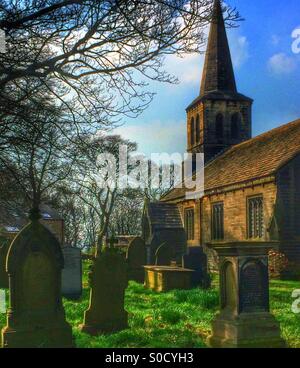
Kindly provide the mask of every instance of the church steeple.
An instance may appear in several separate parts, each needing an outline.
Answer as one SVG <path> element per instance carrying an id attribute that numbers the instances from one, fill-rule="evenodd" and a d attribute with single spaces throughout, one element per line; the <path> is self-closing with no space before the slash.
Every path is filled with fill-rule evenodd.
<path id="1" fill-rule="evenodd" d="M 216 156 L 233 145 L 238 144 L 251 138 L 251 128 L 252 124 L 251 119 L 252 99 L 240 94 L 237 89 L 234 74 L 221 3 L 221 0 L 214 0 L 212 11 L 212 17 L 203 73 L 200 94 L 187 108 L 187 150 L 191 153 L 204 153 L 204 160 L 206 164 Z"/>
<path id="2" fill-rule="evenodd" d="M 202 96 L 213 91 L 237 93 L 236 85 L 229 47 L 226 32 L 222 8 L 220 0 L 216 0 L 214 1 L 212 18 L 207 48 L 203 73 L 202 78 L 200 96 Z"/>

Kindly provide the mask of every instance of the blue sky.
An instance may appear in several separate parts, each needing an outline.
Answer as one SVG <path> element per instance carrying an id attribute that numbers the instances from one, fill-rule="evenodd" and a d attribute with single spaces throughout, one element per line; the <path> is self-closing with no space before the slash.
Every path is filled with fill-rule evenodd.
<path id="1" fill-rule="evenodd" d="M 245 21 L 241 23 L 239 28 L 227 30 L 233 60 L 238 89 L 242 93 L 254 99 L 253 112 L 253 136 L 294 120 L 300 117 L 300 54 L 294 54 L 292 50 L 293 39 L 291 34 L 295 29 L 300 28 L 300 0 L 228 0 L 227 3 L 237 7 Z M 204 55 L 189 55 L 183 59 L 178 59 L 173 56 L 166 60 L 165 69 L 178 77 L 181 83 L 173 85 L 155 83 L 150 86 L 156 94 L 154 100 L 147 110 L 136 119 L 127 120 L 125 124 L 115 131 L 125 137 L 135 141 L 139 144 L 139 150 L 149 156 L 153 152 L 186 152 L 186 119 L 185 108 L 199 93 Z"/>

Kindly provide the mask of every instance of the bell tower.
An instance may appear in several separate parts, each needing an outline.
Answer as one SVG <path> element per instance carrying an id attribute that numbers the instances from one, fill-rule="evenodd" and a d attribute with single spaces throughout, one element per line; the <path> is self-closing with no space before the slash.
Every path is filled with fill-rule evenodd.
<path id="1" fill-rule="evenodd" d="M 204 153 L 204 162 L 208 162 L 221 152 L 225 150 L 233 145 L 238 144 L 251 138 L 252 126 L 252 118 L 251 113 L 253 100 L 239 93 L 237 89 L 224 21 L 222 8 L 220 0 L 214 0 L 212 17 L 205 59 L 200 92 L 199 96 L 190 104 L 186 110 L 187 114 L 187 151 L 190 153 Z"/>

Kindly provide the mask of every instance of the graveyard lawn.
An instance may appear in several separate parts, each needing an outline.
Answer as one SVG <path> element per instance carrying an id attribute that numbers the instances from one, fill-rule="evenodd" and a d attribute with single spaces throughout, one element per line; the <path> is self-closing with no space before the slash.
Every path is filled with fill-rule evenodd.
<path id="1" fill-rule="evenodd" d="M 88 306 L 89 292 L 87 280 L 87 270 L 88 262 L 84 261 L 83 295 L 79 301 L 71 301 L 64 299 L 64 304 L 68 322 L 72 325 L 77 347 L 87 347 L 91 348 L 104 347 L 166 347 L 170 348 L 181 347 L 205 347 L 205 340 L 210 332 L 210 324 L 218 308 L 218 291 L 216 282 L 211 290 L 194 289 L 190 290 L 176 290 L 164 293 L 159 293 L 144 289 L 142 285 L 131 281 L 126 292 L 126 309 L 129 313 L 129 322 L 130 328 L 114 334 L 92 337 L 80 331 L 79 327 L 83 320 L 83 315 Z M 300 314 L 296 315 L 291 312 L 292 296 L 292 291 L 299 288 L 299 282 L 273 280 L 270 287 L 271 301 L 271 310 L 281 324 L 282 334 L 290 347 L 300 347 Z M 5 326 L 5 315 L 1 313 L 1 327 Z"/>

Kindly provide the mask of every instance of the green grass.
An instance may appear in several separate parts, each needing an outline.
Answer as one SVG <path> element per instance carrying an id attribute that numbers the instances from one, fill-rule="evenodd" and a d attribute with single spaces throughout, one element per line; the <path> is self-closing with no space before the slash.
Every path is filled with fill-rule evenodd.
<path id="1" fill-rule="evenodd" d="M 294 314 L 291 310 L 291 306 L 294 300 L 292 297 L 292 292 L 296 289 L 300 289 L 300 282 L 288 281 L 272 280 L 270 284 L 270 306 L 272 311 L 276 318 L 280 323 L 283 337 L 288 343 L 290 347 L 300 348 L 300 314 Z"/>
<path id="2" fill-rule="evenodd" d="M 166 293 L 157 293 L 146 289 L 141 285 L 130 281 L 125 298 L 125 307 L 129 314 L 129 324 L 130 328 L 120 332 L 108 335 L 101 335 L 97 337 L 92 337 L 80 331 L 79 327 L 83 320 L 83 315 L 88 306 L 89 294 L 87 279 L 88 262 L 84 263 L 83 295 L 79 301 L 71 301 L 64 299 L 64 304 L 68 321 L 72 326 L 77 347 L 166 347 L 170 348 L 181 347 L 205 347 L 205 339 L 210 332 L 210 324 L 218 309 L 218 292 L 216 279 L 213 283 L 214 287 L 208 290 L 195 289 L 191 290 L 176 290 Z M 291 347 L 300 347 L 300 314 L 296 315 L 291 312 L 291 305 L 293 301 L 291 295 L 293 290 L 300 288 L 299 282 L 272 280 L 270 286 L 271 309 L 275 316 L 281 324 L 282 334 Z M 1 313 L 0 318 L 1 325 L 5 325 L 5 315 Z"/>
<path id="3" fill-rule="evenodd" d="M 77 347 L 167 347 L 171 348 L 180 347 L 205 347 L 205 338 L 209 335 L 211 322 L 217 312 L 219 303 L 218 290 L 218 283 L 216 279 L 213 280 L 213 288 L 208 290 L 195 289 L 191 290 L 176 290 L 166 293 L 157 293 L 146 289 L 141 285 L 131 281 L 126 292 L 125 307 L 129 314 L 129 329 L 109 335 L 102 335 L 95 338 L 80 332 L 78 325 L 82 322 L 83 312 L 88 307 L 88 295 L 87 280 L 85 271 L 84 284 L 84 294 L 79 302 L 64 301 L 68 321 L 72 324 Z M 283 336 L 291 347 L 300 347 L 300 314 L 296 315 L 291 312 L 291 305 L 293 300 L 291 296 L 293 290 L 300 287 L 299 283 L 291 281 L 278 281 L 272 280 L 270 284 L 270 292 L 271 310 L 280 322 Z"/>
<path id="4" fill-rule="evenodd" d="M 82 313 L 74 314 L 74 303 L 67 301 L 65 303 L 67 317 L 74 327 L 74 333 L 78 347 L 203 347 L 205 345 L 201 336 L 201 329 L 207 332 L 207 327 L 214 315 L 218 301 L 218 295 L 216 290 L 206 292 L 199 289 L 187 291 L 176 290 L 172 292 L 161 294 L 144 289 L 142 285 L 132 282 L 131 281 L 126 293 L 125 307 L 129 314 L 129 321 L 130 329 L 125 330 L 114 334 L 104 336 L 92 337 L 80 332 L 78 328 L 78 319 L 82 318 Z M 77 303 L 79 312 L 82 308 L 83 303 L 87 308 L 87 302 L 85 294 L 83 300 Z M 213 309 L 207 308 L 207 305 L 214 305 Z"/>

